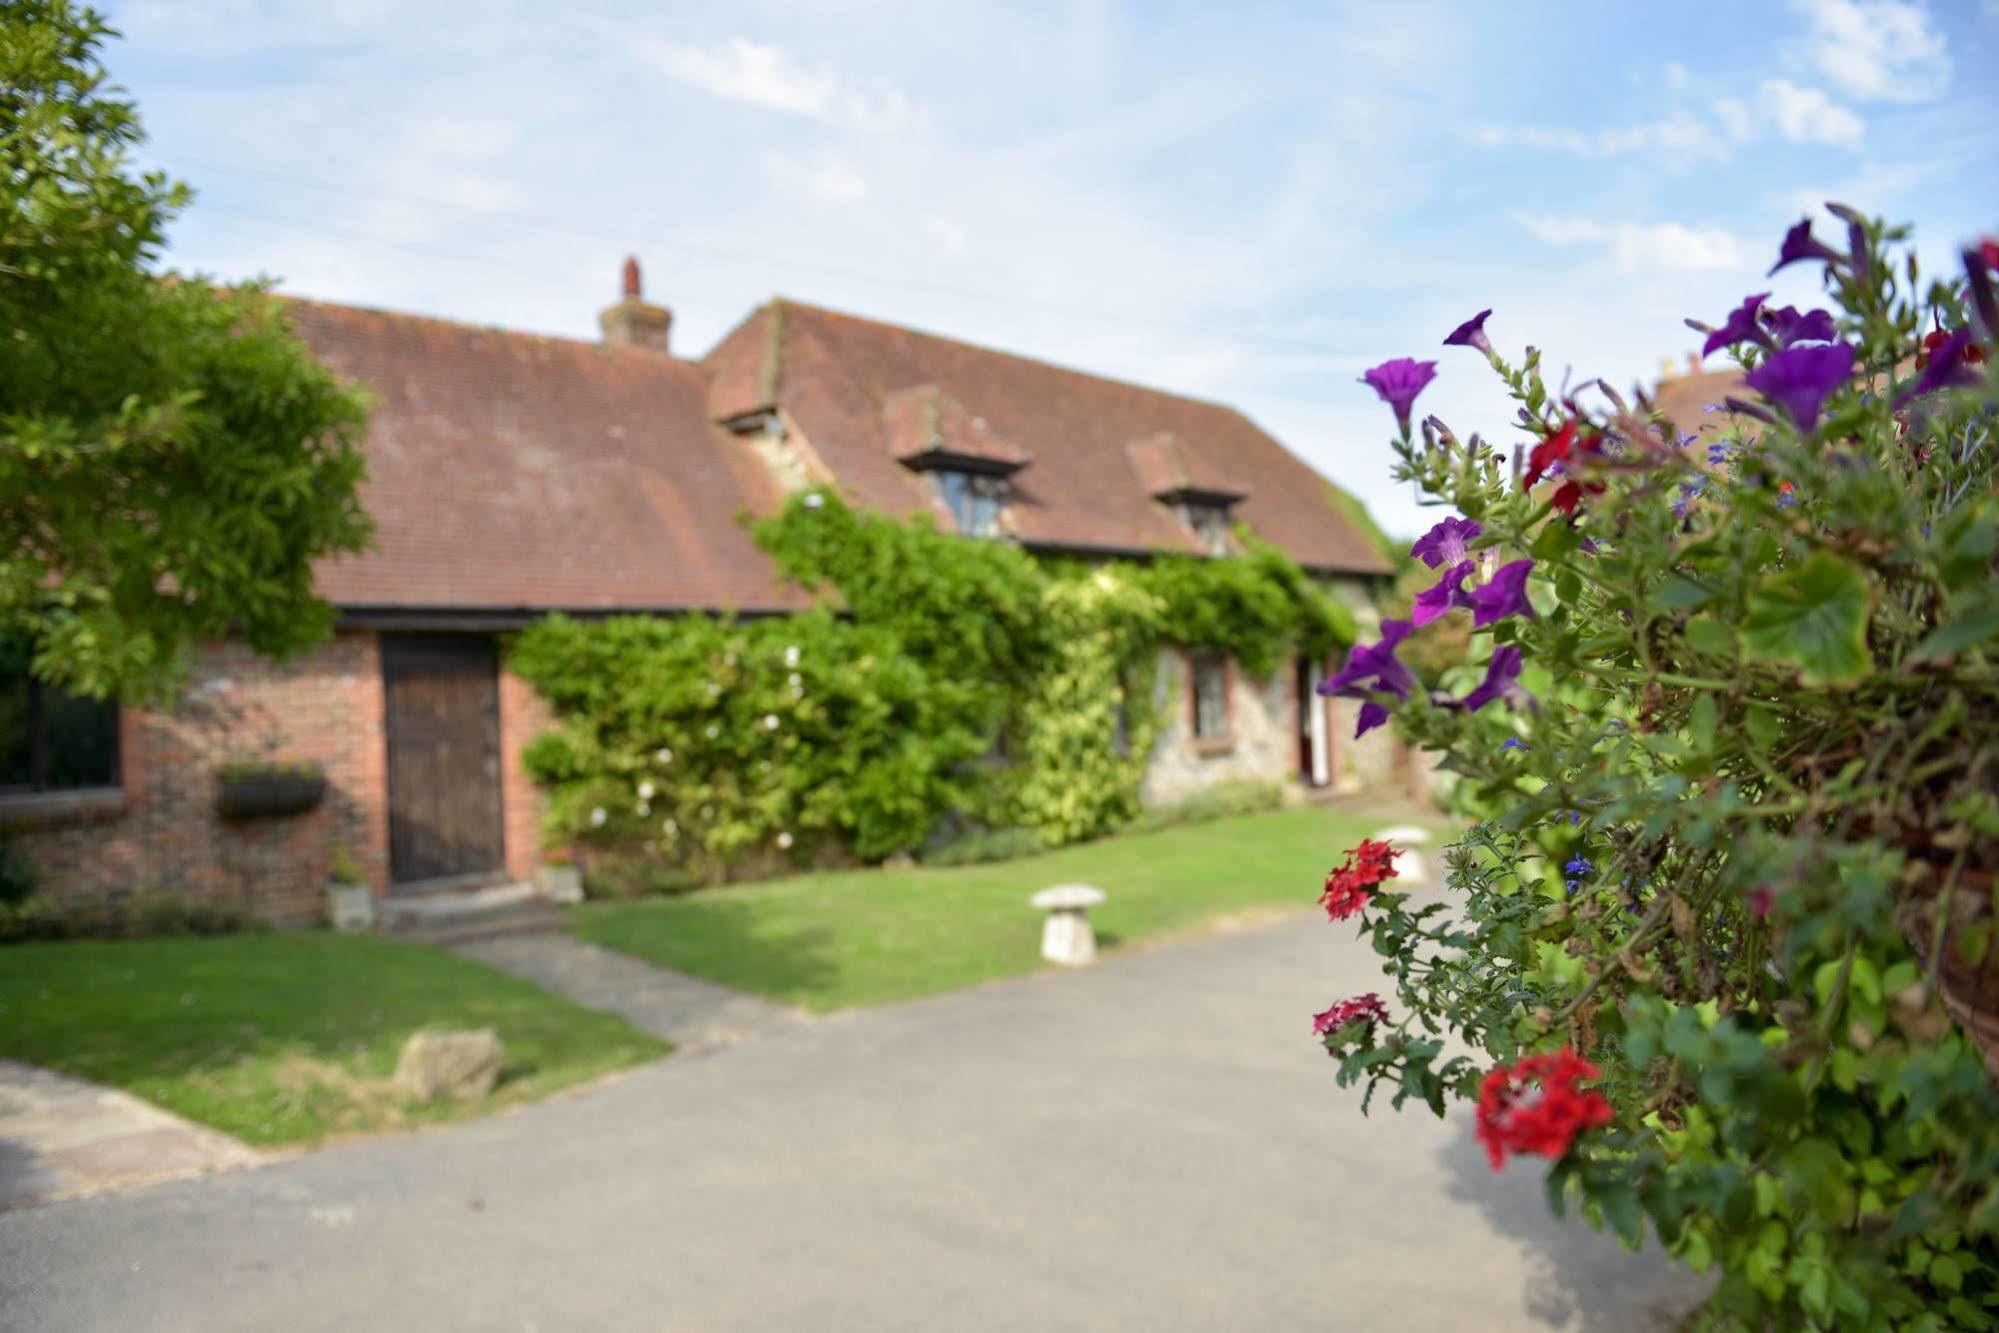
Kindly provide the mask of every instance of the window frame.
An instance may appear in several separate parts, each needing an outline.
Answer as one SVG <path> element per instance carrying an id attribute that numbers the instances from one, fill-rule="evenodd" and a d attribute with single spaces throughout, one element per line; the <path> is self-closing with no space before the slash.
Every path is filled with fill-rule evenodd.
<path id="1" fill-rule="evenodd" d="M 1217 650 L 1194 650 L 1188 656 L 1189 704 L 1189 735 L 1198 748 L 1226 751 L 1233 746 L 1233 673 L 1232 662 L 1228 655 Z M 1204 731 L 1201 697 L 1201 684 L 1204 671 L 1219 671 L 1219 718 L 1210 720 L 1217 722 L 1219 729 Z"/>
<path id="2" fill-rule="evenodd" d="M 1001 513 L 1006 502 L 1008 486 L 1005 478 L 963 468 L 936 467 L 929 470 L 935 493 L 950 513 L 957 531 L 962 535 L 979 538 L 997 537 L 1001 532 Z"/>
<path id="3" fill-rule="evenodd" d="M 1229 543 L 1231 524 L 1230 513 L 1227 505 L 1209 501 L 1186 499 L 1181 504 L 1182 517 L 1190 532 L 1202 543 L 1208 555 L 1218 557 L 1229 555 Z"/>
<path id="4" fill-rule="evenodd" d="M 48 778 L 50 751 L 45 721 L 44 692 L 57 688 L 48 685 L 29 673 L 22 672 L 27 688 L 27 706 L 24 722 L 27 732 L 28 780 L 25 784 L 0 781 L 0 802 L 34 800 L 84 793 L 123 791 L 122 715 L 118 703 L 111 701 L 99 701 L 108 711 L 109 739 L 109 775 L 105 780 L 61 786 L 50 785 Z"/>

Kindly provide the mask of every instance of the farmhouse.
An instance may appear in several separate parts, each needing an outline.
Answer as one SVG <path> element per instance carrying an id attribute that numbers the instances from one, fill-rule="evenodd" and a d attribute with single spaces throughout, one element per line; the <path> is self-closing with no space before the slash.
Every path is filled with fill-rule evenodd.
<path id="1" fill-rule="evenodd" d="M 327 366 L 373 393 L 363 501 L 379 526 L 375 550 L 319 567 L 317 589 L 340 610 L 335 638 L 305 658 L 274 664 L 229 641 L 207 645 L 172 709 L 119 708 L 61 696 L 1 662 L 0 831 L 53 895 L 80 899 L 152 887 L 245 904 L 279 921 L 317 917 L 334 845 L 352 852 L 379 895 L 532 878 L 538 868 L 540 804 L 519 752 L 550 720 L 534 691 L 504 669 L 500 639 L 546 614 L 783 614 L 809 605 L 753 543 L 737 516 L 772 513 L 791 491 L 824 484 L 881 513 L 928 513 L 946 530 L 1080 558 L 1229 553 L 1238 519 L 1365 612 L 1367 588 L 1389 573 L 1383 558 L 1329 505 L 1327 481 L 1236 410 L 783 299 L 756 309 L 699 361 L 671 353 L 671 312 L 642 298 L 636 261 L 626 262 L 622 299 L 601 312 L 601 341 L 568 340 L 302 300 L 290 306 L 297 334 Z M 1383 733 L 1355 743 L 1349 704 L 1313 694 L 1328 663 L 1301 660 L 1259 681 L 1216 655 L 1168 656 L 1161 685 L 1174 702 L 1147 771 L 1146 800 L 1167 800 L 1224 777 L 1355 788 L 1403 781 L 1407 760 Z M 218 807 L 218 770 L 258 760 L 314 762 L 326 777 L 321 798 L 299 813 L 233 819 Z"/>

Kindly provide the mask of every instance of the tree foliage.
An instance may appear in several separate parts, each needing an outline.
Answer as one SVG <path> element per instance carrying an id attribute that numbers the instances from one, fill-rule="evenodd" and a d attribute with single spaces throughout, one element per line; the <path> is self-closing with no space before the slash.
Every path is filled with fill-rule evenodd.
<path id="1" fill-rule="evenodd" d="M 188 189 L 156 172 L 134 173 L 128 155 L 143 138 L 135 108 L 108 80 L 97 53 L 111 32 L 96 14 L 61 0 L 0 0 L 0 328 L 0 634 L 31 642 L 38 676 L 82 693 L 140 695 L 172 685 L 191 642 L 235 631 L 261 652 L 287 654 L 309 647 L 329 632 L 332 610 L 312 596 L 311 561 L 327 554 L 362 549 L 372 529 L 357 500 L 365 406 L 288 335 L 281 308 L 258 285 L 232 290 L 153 273 L 170 221 L 190 200 Z"/>

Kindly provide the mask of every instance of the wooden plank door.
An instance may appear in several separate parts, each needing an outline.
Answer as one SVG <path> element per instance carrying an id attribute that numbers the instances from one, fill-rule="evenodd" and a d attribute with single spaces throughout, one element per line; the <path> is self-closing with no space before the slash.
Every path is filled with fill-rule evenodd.
<path id="1" fill-rule="evenodd" d="M 492 638 L 476 635 L 383 635 L 382 654 L 385 688 L 391 878 L 395 884 L 492 874 L 504 868 L 501 800 L 497 656 Z"/>

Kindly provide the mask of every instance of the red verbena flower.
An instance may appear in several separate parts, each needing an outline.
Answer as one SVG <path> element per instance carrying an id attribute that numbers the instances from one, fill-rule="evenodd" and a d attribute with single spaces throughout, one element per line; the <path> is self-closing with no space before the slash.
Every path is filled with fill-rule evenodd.
<path id="1" fill-rule="evenodd" d="M 1331 920 L 1343 920 L 1363 910 L 1371 898 L 1371 890 L 1384 881 L 1397 877 L 1392 861 L 1401 853 L 1385 843 L 1363 839 L 1358 846 L 1347 853 L 1343 863 L 1328 875 L 1320 901 Z"/>
<path id="2" fill-rule="evenodd" d="M 1510 1067 L 1502 1065 L 1489 1072 L 1480 1087 L 1476 1132 L 1495 1171 L 1503 1167 L 1507 1154 L 1534 1154 L 1556 1159 L 1566 1155 L 1579 1132 L 1608 1125 L 1615 1116 L 1609 1101 L 1599 1092 L 1577 1086 L 1600 1076 L 1600 1071 L 1566 1047 L 1557 1053 L 1528 1055 Z M 1539 1088 L 1539 1097 L 1528 1096 L 1535 1085 Z"/>
<path id="3" fill-rule="evenodd" d="M 1387 1009 L 1377 994 L 1367 993 L 1362 995 L 1336 1002 L 1326 1010 L 1314 1015 L 1314 1034 L 1322 1036 L 1335 1032 L 1355 1020 L 1364 1020 L 1371 1025 L 1389 1020 Z"/>

